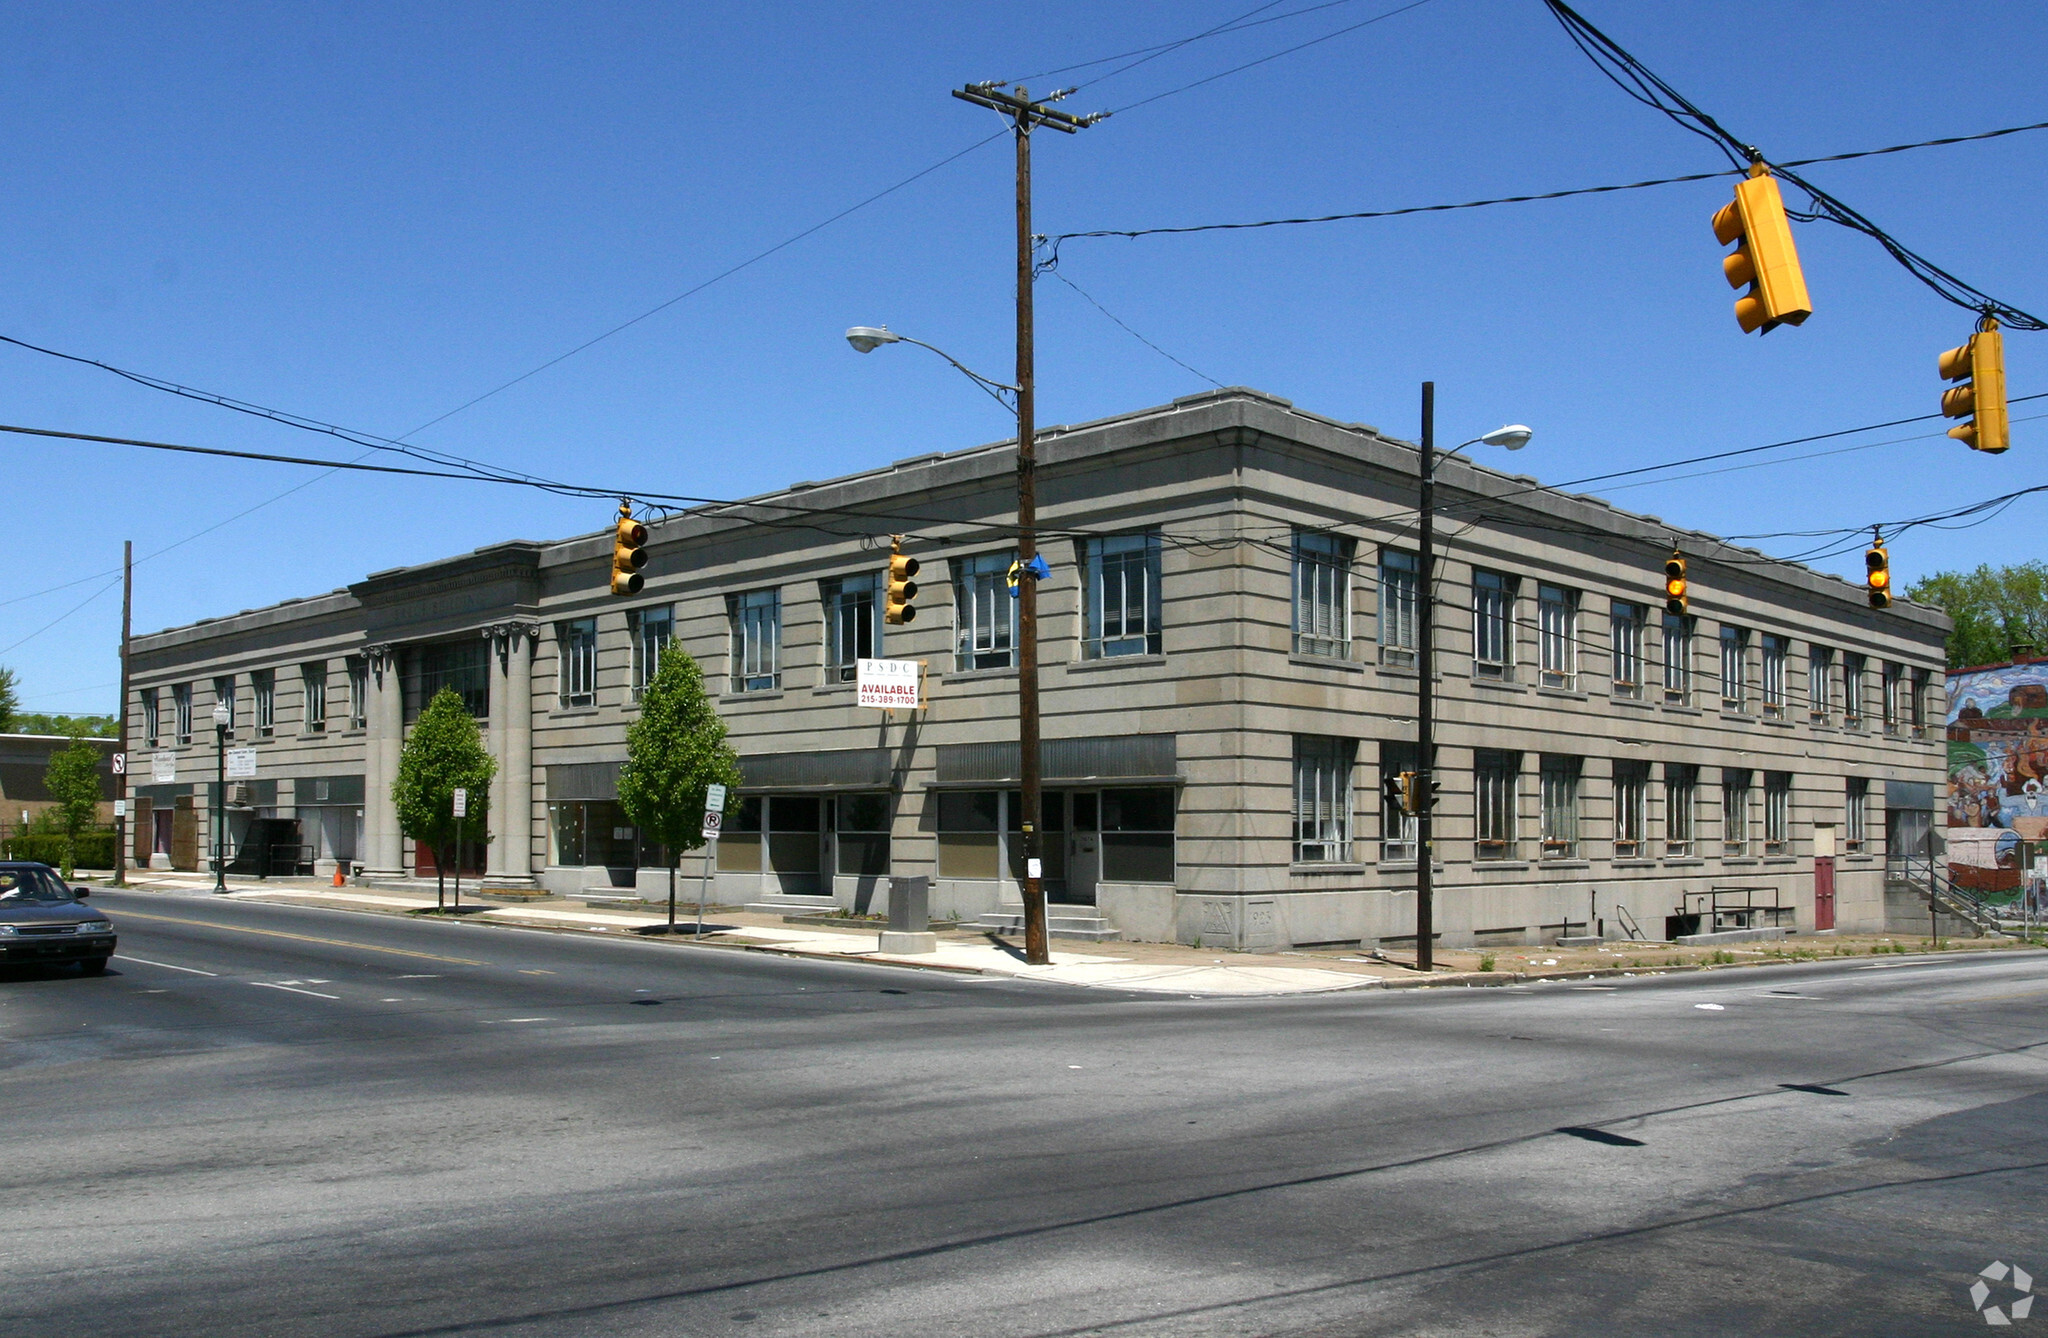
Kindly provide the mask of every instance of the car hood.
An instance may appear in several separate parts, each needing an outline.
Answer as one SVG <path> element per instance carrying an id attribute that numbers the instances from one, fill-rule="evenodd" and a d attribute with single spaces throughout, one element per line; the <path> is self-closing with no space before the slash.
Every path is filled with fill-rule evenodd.
<path id="1" fill-rule="evenodd" d="M 20 925 L 47 924 L 72 924 L 84 921 L 106 918 L 82 902 L 24 902 L 0 901 L 0 923 Z"/>

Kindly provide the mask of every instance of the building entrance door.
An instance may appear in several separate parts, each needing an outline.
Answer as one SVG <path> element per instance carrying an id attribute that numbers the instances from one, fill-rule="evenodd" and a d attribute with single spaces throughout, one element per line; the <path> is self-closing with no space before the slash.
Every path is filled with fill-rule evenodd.
<path id="1" fill-rule="evenodd" d="M 1831 826 L 1819 825 L 1814 830 L 1815 853 L 1814 868 L 1815 915 L 1814 927 L 1816 931 L 1831 930 L 1835 927 L 1835 829 Z"/>

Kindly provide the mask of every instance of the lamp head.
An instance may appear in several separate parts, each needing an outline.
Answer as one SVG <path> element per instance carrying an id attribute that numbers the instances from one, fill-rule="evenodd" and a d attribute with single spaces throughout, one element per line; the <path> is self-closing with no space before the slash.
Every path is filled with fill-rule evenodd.
<path id="1" fill-rule="evenodd" d="M 231 716 L 227 705 L 223 702 L 216 702 L 212 710 L 212 718 L 217 727 L 225 727 L 231 724 Z"/>
<path id="2" fill-rule="evenodd" d="M 1526 446 L 1533 436 L 1533 430 L 1526 425 L 1511 424 L 1495 429 L 1477 439 L 1483 444 L 1505 448 L 1510 451 L 1517 451 Z"/>
<path id="3" fill-rule="evenodd" d="M 900 342 L 903 337 L 889 331 L 886 327 L 855 326 L 847 330 L 845 336 L 848 342 L 857 352 L 867 353 L 884 344 Z"/>

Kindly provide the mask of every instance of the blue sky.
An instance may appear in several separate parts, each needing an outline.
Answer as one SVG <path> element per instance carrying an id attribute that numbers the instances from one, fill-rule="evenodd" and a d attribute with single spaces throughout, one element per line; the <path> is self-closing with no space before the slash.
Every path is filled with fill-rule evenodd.
<path id="1" fill-rule="evenodd" d="M 16 5 L 0 16 L 0 159 L 9 201 L 0 264 L 0 333 L 382 435 L 399 436 L 994 132 L 996 119 L 947 96 L 963 81 L 1024 76 L 1185 36 L 1248 11 L 1256 0 L 1149 5 L 1094 4 Z M 1068 242 L 1060 272 L 1201 375 L 1276 392 L 1313 411 L 1413 435 L 1419 381 L 1438 382 L 1440 433 L 1457 440 L 1514 419 L 1538 429 L 1516 466 L 1553 481 L 1930 412 L 1939 400 L 1934 356 L 1969 333 L 1971 316 L 1933 297 L 1864 237 L 1815 223 L 1797 229 L 1816 315 L 1763 338 L 1738 333 L 1708 221 L 1729 187 L 1708 183 L 1462 213 L 1192 237 Z M 998 141 L 418 435 L 421 445 L 599 485 L 730 497 L 1006 435 L 1006 415 L 938 361 L 911 349 L 856 357 L 840 338 L 848 324 L 889 323 L 1006 380 L 1010 362 L 1010 158 Z M 1050 233 L 1398 207 L 1709 171 L 1723 165 L 1709 145 L 1625 98 L 1581 57 L 1537 0 L 1430 0 L 1409 12 L 1037 145 L 1038 230 Z M 31 710 L 111 710 L 120 598 L 94 574 L 116 570 L 124 537 L 152 559 L 137 567 L 138 631 L 338 587 L 367 573 L 512 537 L 549 538 L 601 528 L 606 507 L 482 485 L 370 478 L 11 437 L 0 441 L 10 504 L 0 647 Z M 1881 0 L 1651 5 L 1582 0 L 1587 16 L 1769 157 L 1802 158 L 2048 119 L 2048 7 L 2020 1 L 1973 6 L 1968 22 Z M 1687 526 L 1738 534 L 1869 524 L 2041 483 L 2048 421 L 2016 423 L 2011 453 L 1986 458 L 1919 426 L 1840 443 L 1916 439 L 1740 472 L 1596 492 Z M 1947 268 L 2021 308 L 2048 315 L 2048 131 L 1809 169 L 1811 177 Z M 0 422 L 304 455 L 337 454 L 335 443 L 131 386 L 102 372 L 0 347 Z M 1041 423 L 1083 422 L 1205 388 L 1049 278 L 1039 296 Z M 1076 94 L 1075 110 L 1115 109 L 1394 8 L 1401 0 L 1356 0 L 1198 43 Z M 1901 586 L 1928 570 L 2038 558 L 2039 499 L 1975 529 L 1912 532 L 1891 549 Z M 2048 390 L 2048 334 L 2007 338 L 2011 394 Z"/>

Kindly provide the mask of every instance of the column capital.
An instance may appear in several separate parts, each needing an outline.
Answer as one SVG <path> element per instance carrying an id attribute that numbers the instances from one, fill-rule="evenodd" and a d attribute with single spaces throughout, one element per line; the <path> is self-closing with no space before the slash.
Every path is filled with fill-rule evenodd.
<path id="1" fill-rule="evenodd" d="M 484 626 L 481 630 L 481 635 L 491 642 L 503 670 L 512 651 L 518 648 L 518 643 L 522 638 L 528 643 L 526 650 L 537 645 L 541 631 L 538 621 L 519 619 L 498 622 Z"/>

